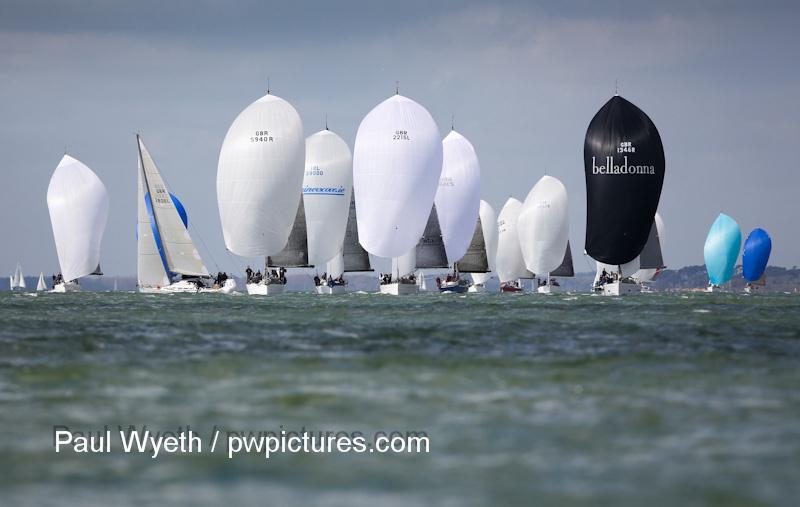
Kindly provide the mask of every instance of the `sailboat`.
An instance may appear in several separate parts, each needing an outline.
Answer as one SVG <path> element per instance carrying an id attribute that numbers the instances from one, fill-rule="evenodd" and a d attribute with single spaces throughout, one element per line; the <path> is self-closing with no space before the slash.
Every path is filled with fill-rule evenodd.
<path id="1" fill-rule="evenodd" d="M 518 219 L 523 203 L 511 196 L 506 202 L 501 210 L 497 220 L 498 233 L 496 262 L 496 266 L 501 292 L 523 292 L 521 279 L 534 278 L 534 274 L 527 270 L 520 245 L 518 233 Z"/>
<path id="2" fill-rule="evenodd" d="M 492 277 L 491 273 L 496 270 L 495 261 L 497 254 L 498 235 L 497 216 L 494 210 L 488 202 L 480 200 L 479 216 L 474 235 L 466 254 L 459 262 L 461 264 L 459 268 L 461 272 L 471 272 L 472 282 L 467 292 L 480 293 L 486 292 L 486 282 Z M 486 258 L 487 269 L 483 271 L 477 268 L 483 267 L 483 257 Z M 484 250 L 482 255 L 478 248 L 482 241 L 484 245 Z"/>
<path id="3" fill-rule="evenodd" d="M 412 260 L 429 219 L 442 167 L 442 147 L 438 127 L 428 111 L 416 102 L 398 93 L 379 104 L 365 116 L 360 125 L 356 136 L 353 161 L 353 180 L 356 203 L 359 239 L 366 251 L 374 255 L 393 259 L 392 273 L 381 277 L 379 292 L 389 294 L 406 294 L 419 292 L 413 272 L 417 266 Z"/>
<path id="4" fill-rule="evenodd" d="M 361 245 L 359 241 L 356 206 L 354 194 L 351 194 L 351 198 L 346 228 L 341 250 L 337 255 L 327 262 L 327 272 L 331 278 L 335 279 L 349 272 L 369 272 L 373 271 L 368 253 Z M 341 294 L 346 292 L 345 285 L 333 283 L 317 287 L 317 292 L 321 294 Z"/>
<path id="5" fill-rule="evenodd" d="M 38 280 L 36 290 L 38 292 L 46 291 L 47 290 L 47 286 L 44 279 L 44 275 L 41 271 Z"/>
<path id="6" fill-rule="evenodd" d="M 309 262 L 316 266 L 325 266 L 326 270 L 320 278 L 318 273 L 315 277 L 315 291 L 319 294 L 345 293 L 343 246 L 352 200 L 352 156 L 349 147 L 341 137 L 328 129 L 327 124 L 325 129 L 310 136 L 306 140 L 305 172 L 303 182 L 303 198 L 307 228 Z"/>
<path id="7" fill-rule="evenodd" d="M 137 267 L 138 291 L 144 293 L 173 293 L 232 292 L 236 285 L 233 279 L 225 280 L 222 288 L 215 285 L 188 231 L 188 217 L 182 204 L 168 189 L 155 163 L 141 138 L 137 134 L 138 164 L 137 232 Z"/>
<path id="8" fill-rule="evenodd" d="M 27 288 L 27 287 L 20 263 L 18 262 L 15 269 L 14 274 L 10 278 L 10 290 L 19 289 L 23 290 Z"/>
<path id="9" fill-rule="evenodd" d="M 527 196 L 520 210 L 517 225 L 520 246 L 526 267 L 530 272 L 544 274 L 545 281 L 537 287 L 537 292 L 546 294 L 558 292 L 558 284 L 551 282 L 550 272 L 555 270 L 564 262 L 568 247 L 569 233 L 568 210 L 568 200 L 566 188 L 561 181 L 553 177 L 545 175 L 533 187 Z"/>
<path id="10" fill-rule="evenodd" d="M 460 268 L 474 268 L 460 261 L 467 251 L 476 232 L 480 230 L 480 225 L 475 222 L 479 219 L 480 199 L 480 168 L 478 159 L 473 146 L 467 138 L 451 128 L 451 132 L 442 140 L 443 152 L 443 164 L 435 199 L 447 259 L 453 268 L 453 272 L 446 279 L 437 284 L 440 292 L 467 293 L 469 281 L 460 277 Z M 484 271 L 488 270 L 488 261 L 486 266 L 477 266 Z M 484 250 L 476 245 L 479 250 Z"/>
<path id="11" fill-rule="evenodd" d="M 744 245 L 742 257 L 743 277 L 747 282 L 744 292 L 751 293 L 759 286 L 766 285 L 765 272 L 771 252 L 772 244 L 769 234 L 764 230 L 760 228 L 755 228 L 748 236 Z"/>
<path id="12" fill-rule="evenodd" d="M 639 256 L 639 270 L 635 272 L 632 278 L 639 283 L 643 291 L 650 291 L 647 287 L 646 283 L 654 281 L 665 268 L 663 257 L 662 248 L 664 240 L 664 226 L 662 218 L 657 211 L 646 245 Z"/>
<path id="13" fill-rule="evenodd" d="M 52 292 L 74 292 L 80 290 L 79 278 L 90 275 L 102 275 L 100 264 L 100 248 L 109 212 L 109 196 L 106 187 L 93 171 L 75 158 L 65 154 L 56 168 L 50 180 L 47 192 L 47 202 L 61 271 L 56 277 Z"/>
<path id="14" fill-rule="evenodd" d="M 741 247 L 741 231 L 737 222 L 733 218 L 721 212 L 710 229 L 704 247 L 704 258 L 709 279 L 708 292 L 714 292 L 719 291 L 721 286 L 731 280 Z"/>
<path id="15" fill-rule="evenodd" d="M 447 256 L 436 203 L 432 208 L 422 236 L 413 250 L 404 256 L 402 264 L 416 271 L 419 290 L 424 291 L 430 290 L 425 279 L 424 269 L 437 269 L 450 268 Z M 438 288 L 432 290 L 441 290 L 441 283 Z M 463 289 L 466 291 L 466 284 Z"/>
<path id="16" fill-rule="evenodd" d="M 220 216 L 226 248 L 236 255 L 247 257 L 265 257 L 265 273 L 254 272 L 248 267 L 247 290 L 249 294 L 269 295 L 283 292 L 285 277 L 270 277 L 267 257 L 278 254 L 286 247 L 300 211 L 305 161 L 305 142 L 302 122 L 298 113 L 290 103 L 272 94 L 267 90 L 267 94 L 247 106 L 232 123 L 225 137 L 220 153 L 217 176 L 217 193 Z"/>
<path id="17" fill-rule="evenodd" d="M 584 147 L 584 162 L 587 191 L 586 252 L 601 265 L 610 266 L 606 274 L 598 277 L 593 290 L 604 295 L 621 295 L 639 293 L 642 289 L 631 276 L 640 268 L 637 259 L 648 239 L 660 198 L 665 172 L 664 150 L 659 133 L 651 119 L 638 106 L 615 94 L 595 115 L 588 126 Z"/>
<path id="18" fill-rule="evenodd" d="M 280 252 L 266 257 L 266 267 L 262 282 L 258 284 L 249 284 L 248 293 L 261 295 L 280 294 L 287 283 L 286 272 L 288 268 L 310 268 L 314 266 L 309 264 L 308 249 L 308 235 L 304 201 L 302 197 L 299 201 L 298 210 L 286 246 Z"/>

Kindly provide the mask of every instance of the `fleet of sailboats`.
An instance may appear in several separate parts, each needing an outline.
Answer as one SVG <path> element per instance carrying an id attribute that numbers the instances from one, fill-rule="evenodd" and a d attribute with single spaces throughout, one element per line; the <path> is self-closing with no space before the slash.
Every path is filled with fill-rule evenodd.
<path id="1" fill-rule="evenodd" d="M 347 143 L 327 127 L 304 139 L 302 119 L 293 105 L 269 91 L 234 118 L 221 146 L 217 175 L 217 198 L 226 250 L 241 257 L 263 259 L 263 266 L 247 267 L 246 293 L 256 296 L 284 293 L 289 268 L 315 269 L 315 292 L 328 295 L 346 293 L 345 273 L 373 271 L 370 255 L 392 260 L 391 272 L 379 276 L 379 293 L 399 295 L 434 289 L 424 270 L 435 270 L 437 292 L 486 292 L 488 280 L 497 277 L 501 292 L 523 292 L 526 280 L 539 279 L 535 292 L 546 294 L 560 292 L 558 279 L 575 275 L 569 235 L 569 202 L 566 186 L 558 179 L 546 174 L 531 188 L 523 202 L 510 196 L 497 215 L 489 203 L 480 199 L 481 169 L 474 145 L 454 128 L 441 140 L 437 124 L 426 108 L 398 92 L 375 106 L 359 124 L 352 153 Z M 665 172 L 664 148 L 657 127 L 642 109 L 616 94 L 591 118 L 583 145 L 587 201 L 585 252 L 597 263 L 593 291 L 605 295 L 637 294 L 664 271 L 664 224 L 658 209 Z M 137 272 L 139 293 L 232 293 L 236 287 L 235 279 L 222 273 L 212 277 L 189 232 L 187 212 L 178 198 L 171 193 L 141 137 L 137 134 Z M 108 191 L 98 176 L 83 163 L 65 153 L 51 177 L 46 196 L 61 273 L 54 275 L 52 292 L 79 292 L 81 277 L 101 275 L 100 250 L 109 210 Z M 742 245 L 741 229 L 733 218 L 721 213 L 710 229 L 703 249 L 711 293 L 731 281 Z M 763 284 L 773 241 L 765 231 L 758 227 L 748 235 L 742 256 L 742 275 L 748 292 Z M 11 290 L 27 288 L 20 263 L 8 279 Z M 44 273 L 40 273 L 35 290 L 47 291 Z"/>

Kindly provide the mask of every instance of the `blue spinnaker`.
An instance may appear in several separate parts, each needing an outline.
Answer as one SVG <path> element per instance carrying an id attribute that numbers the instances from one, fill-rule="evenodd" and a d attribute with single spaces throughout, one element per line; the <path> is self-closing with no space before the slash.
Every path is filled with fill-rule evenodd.
<path id="1" fill-rule="evenodd" d="M 742 259 L 743 269 L 743 276 L 747 281 L 752 282 L 758 281 L 763 275 L 767 265 L 771 251 L 772 244 L 771 239 L 767 232 L 760 228 L 756 228 L 750 233 L 745 242 L 744 246 Z"/>
<path id="2" fill-rule="evenodd" d="M 733 276 L 735 264 L 738 258 L 741 247 L 741 231 L 737 222 L 727 215 L 721 213 L 714 222 L 707 237 L 704 248 L 704 258 L 710 282 L 715 285 L 721 285 L 729 281 Z"/>

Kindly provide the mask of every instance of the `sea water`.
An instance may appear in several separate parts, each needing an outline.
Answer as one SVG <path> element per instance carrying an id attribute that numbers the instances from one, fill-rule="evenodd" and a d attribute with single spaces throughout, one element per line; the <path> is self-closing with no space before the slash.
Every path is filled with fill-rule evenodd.
<path id="1" fill-rule="evenodd" d="M 132 293 L 27 294 L 0 294 L 0 504 L 5 505 L 446 505 L 751 505 L 796 505 L 800 492 L 800 301 L 797 295 L 652 294 L 623 298 L 577 295 L 481 294 L 398 297 L 364 294 L 337 296 L 290 294 L 274 297 L 207 295 L 143 295 Z M 190 426 L 204 436 L 216 428 L 245 432 L 293 430 L 363 432 L 422 431 L 431 439 L 428 453 L 352 454 L 242 454 L 230 459 L 224 451 L 161 455 L 154 459 L 147 454 L 54 452 L 53 426 L 98 433 L 118 425 L 146 425 L 156 431 Z"/>

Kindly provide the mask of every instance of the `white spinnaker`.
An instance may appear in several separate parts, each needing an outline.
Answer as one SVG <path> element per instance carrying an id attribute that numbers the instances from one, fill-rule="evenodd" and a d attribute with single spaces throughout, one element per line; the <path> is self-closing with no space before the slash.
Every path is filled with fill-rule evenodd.
<path id="1" fill-rule="evenodd" d="M 562 182 L 552 176 L 544 176 L 533 187 L 526 198 L 520 211 L 517 224 L 520 246 L 527 269 L 534 273 L 546 274 L 556 269 L 562 262 L 569 237 L 568 204 L 567 192 Z"/>
<path id="2" fill-rule="evenodd" d="M 352 191 L 352 157 L 349 147 L 338 135 L 326 129 L 306 138 L 305 172 L 303 183 L 303 196 L 307 229 L 309 263 L 313 265 L 321 265 L 341 251 L 346 228 Z"/>
<path id="3" fill-rule="evenodd" d="M 640 282 L 647 282 L 653 280 L 659 270 L 655 268 L 647 268 L 645 269 L 639 269 L 632 277 Z M 664 240 L 664 226 L 663 219 L 657 211 L 654 220 L 655 220 L 656 228 L 660 246 L 662 250 L 662 254 L 663 256 Z"/>
<path id="4" fill-rule="evenodd" d="M 423 233 L 432 207 L 442 166 L 442 146 L 437 125 L 427 110 L 416 102 L 398 94 L 382 102 L 366 115 L 359 127 L 355 141 L 353 163 L 353 182 L 356 199 L 357 218 L 360 243 L 368 252 L 381 257 L 397 257 L 405 254 L 416 245 Z"/>
<path id="5" fill-rule="evenodd" d="M 479 215 L 481 222 L 489 268 L 491 272 L 496 271 L 496 263 L 498 240 L 498 235 L 497 216 L 493 208 L 487 201 L 480 200 Z M 475 283 L 484 283 L 494 276 L 490 273 L 473 273 L 472 278 Z"/>
<path id="6" fill-rule="evenodd" d="M 334 257 L 327 261 L 326 265 L 327 269 L 326 272 L 335 279 L 344 274 L 344 260 L 342 250 L 339 251 Z"/>
<path id="7" fill-rule="evenodd" d="M 183 275 L 192 276 L 208 276 L 209 274 L 170 196 L 167 188 L 158 169 L 140 137 L 138 137 L 140 160 L 143 171 L 145 187 L 149 193 L 151 205 L 164 254 L 170 271 Z"/>
<path id="8" fill-rule="evenodd" d="M 518 200 L 512 197 L 507 200 L 500 213 L 497 220 L 498 230 L 498 238 L 496 260 L 496 269 L 500 282 L 509 282 L 521 278 L 526 278 L 531 276 L 526 267 L 519 242 L 517 225 L 518 217 L 523 204 Z"/>
<path id="9" fill-rule="evenodd" d="M 137 156 L 138 177 L 137 194 L 137 281 L 138 287 L 163 287 L 169 285 L 170 281 L 157 247 L 155 235 L 148 210 L 145 197 L 147 193 L 141 157 Z"/>
<path id="10" fill-rule="evenodd" d="M 100 247 L 108 216 L 109 198 L 106 187 L 95 173 L 84 164 L 68 155 L 64 155 L 51 177 L 47 193 L 47 201 L 62 275 L 65 281 L 71 281 L 90 274 L 96 270 L 100 262 Z"/>
<path id="11" fill-rule="evenodd" d="M 435 202 L 448 261 L 452 264 L 462 258 L 467 251 L 475 229 L 475 222 L 479 215 L 480 201 L 480 167 L 473 145 L 462 135 L 453 130 L 442 140 L 443 150 L 443 161 L 439 184 L 435 197 Z"/>
<path id="12" fill-rule="evenodd" d="M 248 257 L 272 255 L 281 251 L 286 245 L 298 209 L 304 173 L 305 147 L 302 122 L 299 115 L 292 105 L 277 96 L 267 94 L 244 109 L 233 122 L 226 135 L 220 153 L 217 177 L 217 196 L 225 243 L 228 250 L 238 255 Z"/>

